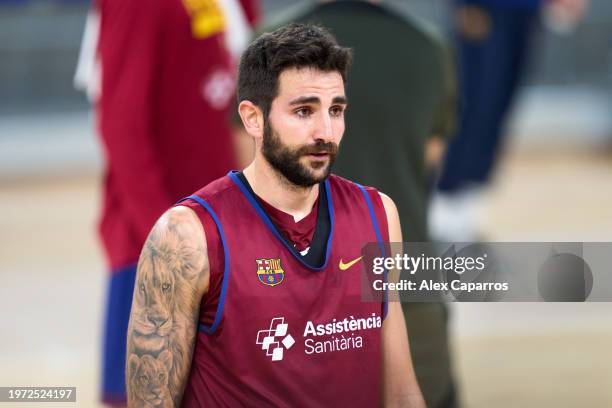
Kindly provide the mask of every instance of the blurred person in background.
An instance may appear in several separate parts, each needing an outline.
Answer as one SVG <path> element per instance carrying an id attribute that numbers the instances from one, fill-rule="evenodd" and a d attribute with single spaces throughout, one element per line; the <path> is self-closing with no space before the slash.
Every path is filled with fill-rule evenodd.
<path id="1" fill-rule="evenodd" d="M 334 173 L 390 193 L 396 203 L 403 223 L 402 232 L 405 241 L 421 242 L 427 240 L 426 214 L 428 191 L 427 161 L 435 165 L 440 159 L 444 139 L 454 127 L 455 97 L 454 68 L 446 45 L 428 25 L 376 1 L 330 1 L 303 4 L 287 9 L 268 19 L 258 31 L 268 32 L 289 22 L 305 22 L 319 24 L 331 30 L 340 43 L 353 48 L 355 57 L 347 84 L 350 107 L 347 112 L 347 129 L 342 144 L 342 151 L 334 165 Z M 458 406 L 450 363 L 447 328 L 447 310 L 443 303 L 404 303 L 403 307 L 410 338 L 410 347 L 417 377 L 428 406 L 433 408 Z"/>
<path id="2" fill-rule="evenodd" d="M 432 237 L 440 241 L 470 242 L 480 238 L 478 229 L 482 192 L 489 181 L 503 141 L 504 125 L 518 86 L 524 75 L 526 63 L 541 8 L 545 6 L 548 16 L 557 22 L 557 27 L 570 27 L 583 16 L 588 0 L 454 0 L 453 5 L 454 16 L 453 33 L 457 50 L 459 84 L 461 99 L 461 109 L 459 125 L 456 134 L 449 143 L 436 191 L 431 201 L 430 218 L 430 229 Z"/>
<path id="3" fill-rule="evenodd" d="M 84 59 L 77 73 L 77 82 L 87 86 L 89 95 L 95 99 L 98 130 L 103 145 L 106 162 L 104 178 L 102 212 L 99 229 L 111 273 L 108 293 L 103 348 L 102 399 L 106 404 L 121 405 L 126 403 L 125 378 L 126 335 L 138 257 L 148 234 L 156 219 L 176 201 L 225 174 L 237 165 L 229 116 L 235 93 L 236 62 L 231 53 L 239 54 L 241 42 L 246 46 L 250 36 L 250 29 L 259 17 L 257 0 L 197 0 L 141 2 L 136 0 L 97 0 L 85 34 Z M 94 71 L 88 83 L 82 71 Z"/>

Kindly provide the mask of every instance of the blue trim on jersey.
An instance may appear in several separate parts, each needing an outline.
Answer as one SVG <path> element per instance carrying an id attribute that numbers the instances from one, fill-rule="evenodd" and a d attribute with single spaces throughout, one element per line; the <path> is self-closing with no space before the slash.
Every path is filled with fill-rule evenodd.
<path id="1" fill-rule="evenodd" d="M 330 219 L 330 231 L 329 233 L 324 261 L 322 266 L 318 267 L 314 267 L 306 263 L 295 251 L 278 232 L 276 228 L 269 217 L 254 197 L 252 196 L 247 188 L 236 175 L 234 171 L 230 171 L 228 175 L 232 181 L 236 184 L 247 199 L 257 212 L 262 220 L 268 228 L 298 261 L 305 267 L 314 271 L 322 271 L 327 265 L 331 248 L 332 238 L 334 231 L 334 214 L 332 200 L 330 191 L 329 180 L 325 180 L 324 184 Z"/>
<path id="2" fill-rule="evenodd" d="M 203 207 L 210 214 L 218 229 L 223 248 L 224 256 L 224 267 L 223 278 L 220 295 L 214 321 L 210 327 L 200 323 L 198 327 L 200 332 L 203 332 L 210 335 L 210 334 L 214 333 L 220 323 L 224 307 L 229 279 L 230 259 L 224 232 L 220 222 L 215 212 L 209 204 L 197 195 L 191 195 L 179 201 L 179 203 L 188 199 L 192 199 Z"/>
<path id="3" fill-rule="evenodd" d="M 381 251 L 381 256 L 386 258 L 385 252 L 384 245 L 378 222 L 376 218 L 375 212 L 370 198 L 367 192 L 363 186 L 357 183 L 355 183 L 359 189 L 360 189 L 364 196 L 370 215 L 378 244 Z M 387 314 L 388 308 L 388 290 L 386 289 L 385 291 L 383 313 L 383 320 L 385 319 Z M 384 276 L 384 282 L 387 283 L 387 278 L 388 272 L 385 267 Z"/>

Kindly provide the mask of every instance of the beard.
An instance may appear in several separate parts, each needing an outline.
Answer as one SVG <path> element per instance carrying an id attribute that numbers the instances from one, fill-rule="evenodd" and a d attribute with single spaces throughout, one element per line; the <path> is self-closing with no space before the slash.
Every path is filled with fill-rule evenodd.
<path id="1" fill-rule="evenodd" d="M 323 181 L 328 177 L 331 172 L 332 166 L 338 153 L 338 145 L 332 142 L 324 142 L 318 139 L 315 144 L 301 146 L 296 148 L 292 148 L 282 143 L 280 137 L 271 126 L 268 119 L 264 126 L 262 154 L 274 169 L 284 176 L 288 181 L 297 186 L 302 187 L 310 187 Z M 301 157 L 311 154 L 319 154 L 322 153 L 328 153 L 328 162 L 322 161 L 310 161 L 306 166 L 300 162 Z"/>

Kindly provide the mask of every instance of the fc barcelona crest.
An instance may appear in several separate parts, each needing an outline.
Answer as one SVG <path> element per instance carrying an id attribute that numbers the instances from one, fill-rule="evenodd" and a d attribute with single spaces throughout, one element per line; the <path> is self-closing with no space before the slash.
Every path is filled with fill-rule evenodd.
<path id="1" fill-rule="evenodd" d="M 264 284 L 268 286 L 275 286 L 283 282 L 285 275 L 285 273 L 281 266 L 280 259 L 256 259 L 257 265 L 257 273 L 259 281 Z"/>

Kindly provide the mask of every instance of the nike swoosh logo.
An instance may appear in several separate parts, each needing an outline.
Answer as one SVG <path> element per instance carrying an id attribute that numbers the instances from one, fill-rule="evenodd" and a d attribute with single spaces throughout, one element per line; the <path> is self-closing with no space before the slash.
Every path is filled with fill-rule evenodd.
<path id="1" fill-rule="evenodd" d="M 343 271 L 348 269 L 361 260 L 363 256 L 360 256 L 360 257 L 351 261 L 347 263 L 343 263 L 342 258 L 339 263 L 339 269 Z"/>

